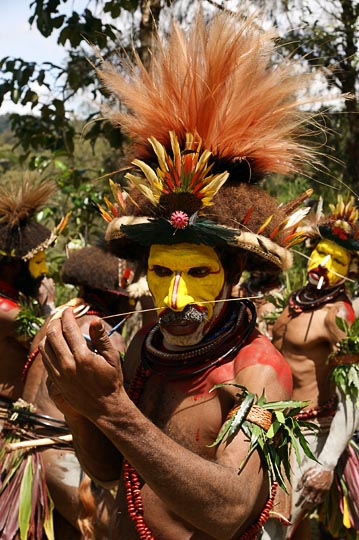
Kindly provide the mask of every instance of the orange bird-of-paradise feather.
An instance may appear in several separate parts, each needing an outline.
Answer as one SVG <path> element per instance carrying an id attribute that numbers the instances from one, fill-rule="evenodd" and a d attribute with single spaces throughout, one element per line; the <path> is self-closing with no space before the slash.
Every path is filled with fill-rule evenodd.
<path id="1" fill-rule="evenodd" d="M 304 162 L 314 162 L 313 152 L 305 145 L 300 137 L 305 121 L 309 119 L 310 113 L 304 111 L 303 105 L 322 98 L 303 97 L 311 84 L 310 76 L 297 70 L 293 60 L 287 61 L 282 58 L 276 67 L 272 69 L 272 61 L 276 48 L 274 31 L 260 29 L 258 19 L 252 16 L 245 19 L 221 13 L 216 15 L 207 25 L 200 13 L 189 31 L 183 30 L 174 22 L 166 41 L 157 36 L 151 66 L 148 71 L 136 54 L 133 62 L 128 59 L 121 59 L 121 69 L 104 61 L 98 73 L 107 89 L 116 95 L 125 106 L 107 114 L 114 124 L 122 127 L 133 139 L 136 156 L 146 162 L 154 153 L 148 141 L 149 136 L 155 137 L 167 150 L 170 146 L 170 132 L 175 132 L 182 147 L 187 133 L 196 134 L 203 142 L 203 147 L 212 152 L 214 160 L 250 162 L 251 170 L 260 174 L 273 173 L 287 174 L 299 169 Z M 250 181 L 244 178 L 237 181 Z"/>

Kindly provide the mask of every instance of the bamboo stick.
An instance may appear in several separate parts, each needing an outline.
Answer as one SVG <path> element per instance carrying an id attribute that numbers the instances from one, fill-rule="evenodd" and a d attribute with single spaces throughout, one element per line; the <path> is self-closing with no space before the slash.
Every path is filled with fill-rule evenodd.
<path id="1" fill-rule="evenodd" d="M 54 445 L 60 442 L 72 442 L 72 434 L 64 435 L 53 438 L 43 438 L 30 440 L 22 441 L 15 443 L 9 443 L 4 446 L 5 452 L 9 452 L 14 451 L 20 449 L 25 449 L 40 446 Z"/>

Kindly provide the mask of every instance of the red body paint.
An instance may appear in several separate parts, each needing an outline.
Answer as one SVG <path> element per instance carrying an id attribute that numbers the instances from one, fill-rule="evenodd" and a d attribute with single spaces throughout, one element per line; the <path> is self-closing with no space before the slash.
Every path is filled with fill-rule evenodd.
<path id="1" fill-rule="evenodd" d="M 275 370 L 277 378 L 278 384 L 290 394 L 292 391 L 292 375 L 288 364 L 281 354 L 272 344 L 269 339 L 258 332 L 254 330 L 246 345 L 241 348 L 235 358 L 221 365 L 216 366 L 199 375 L 176 381 L 170 381 L 185 394 L 192 395 L 194 400 L 207 397 L 210 390 L 217 384 L 234 381 L 238 373 L 242 370 L 251 366 L 260 365 L 269 366 Z"/>

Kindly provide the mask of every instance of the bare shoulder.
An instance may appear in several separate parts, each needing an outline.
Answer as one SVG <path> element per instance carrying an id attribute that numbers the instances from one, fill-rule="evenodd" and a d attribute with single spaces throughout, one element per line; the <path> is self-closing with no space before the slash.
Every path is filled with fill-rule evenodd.
<path id="1" fill-rule="evenodd" d="M 10 335 L 14 335 L 16 332 L 17 323 L 16 318 L 20 310 L 18 304 L 10 299 L 0 297 L 0 337 L 3 338 Z"/>
<path id="2" fill-rule="evenodd" d="M 335 302 L 329 303 L 325 306 L 326 312 L 327 312 L 326 319 L 329 320 L 336 317 L 340 317 L 347 320 L 347 321 L 351 322 L 355 319 L 355 315 L 352 303 L 349 298 L 345 295 L 341 296 Z"/>
<path id="3" fill-rule="evenodd" d="M 264 392 L 267 400 L 288 399 L 292 392 L 292 375 L 289 365 L 281 353 L 276 349 L 268 338 L 255 331 L 249 343 L 240 350 L 235 360 L 236 381 L 245 386 L 252 392 L 258 395 Z"/>
<path id="4" fill-rule="evenodd" d="M 344 337 L 344 333 L 338 328 L 336 321 L 337 317 L 344 319 L 350 323 L 354 322 L 355 318 L 355 314 L 352 305 L 350 301 L 347 297 L 345 297 L 337 301 L 327 305 L 326 308 L 325 324 L 334 343 L 343 337 Z"/>

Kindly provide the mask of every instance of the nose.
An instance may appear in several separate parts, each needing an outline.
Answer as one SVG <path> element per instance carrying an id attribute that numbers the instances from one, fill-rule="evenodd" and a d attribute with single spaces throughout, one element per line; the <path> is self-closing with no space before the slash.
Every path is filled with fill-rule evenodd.
<path id="1" fill-rule="evenodd" d="M 319 265 L 320 267 L 324 267 L 330 260 L 331 259 L 331 255 L 329 254 L 327 254 L 320 263 Z"/>
<path id="2" fill-rule="evenodd" d="M 165 305 L 174 311 L 181 311 L 189 304 L 194 302 L 194 298 L 188 294 L 187 287 L 185 280 L 180 272 L 177 272 L 172 279 L 170 285 L 167 295 L 164 300 Z"/>

